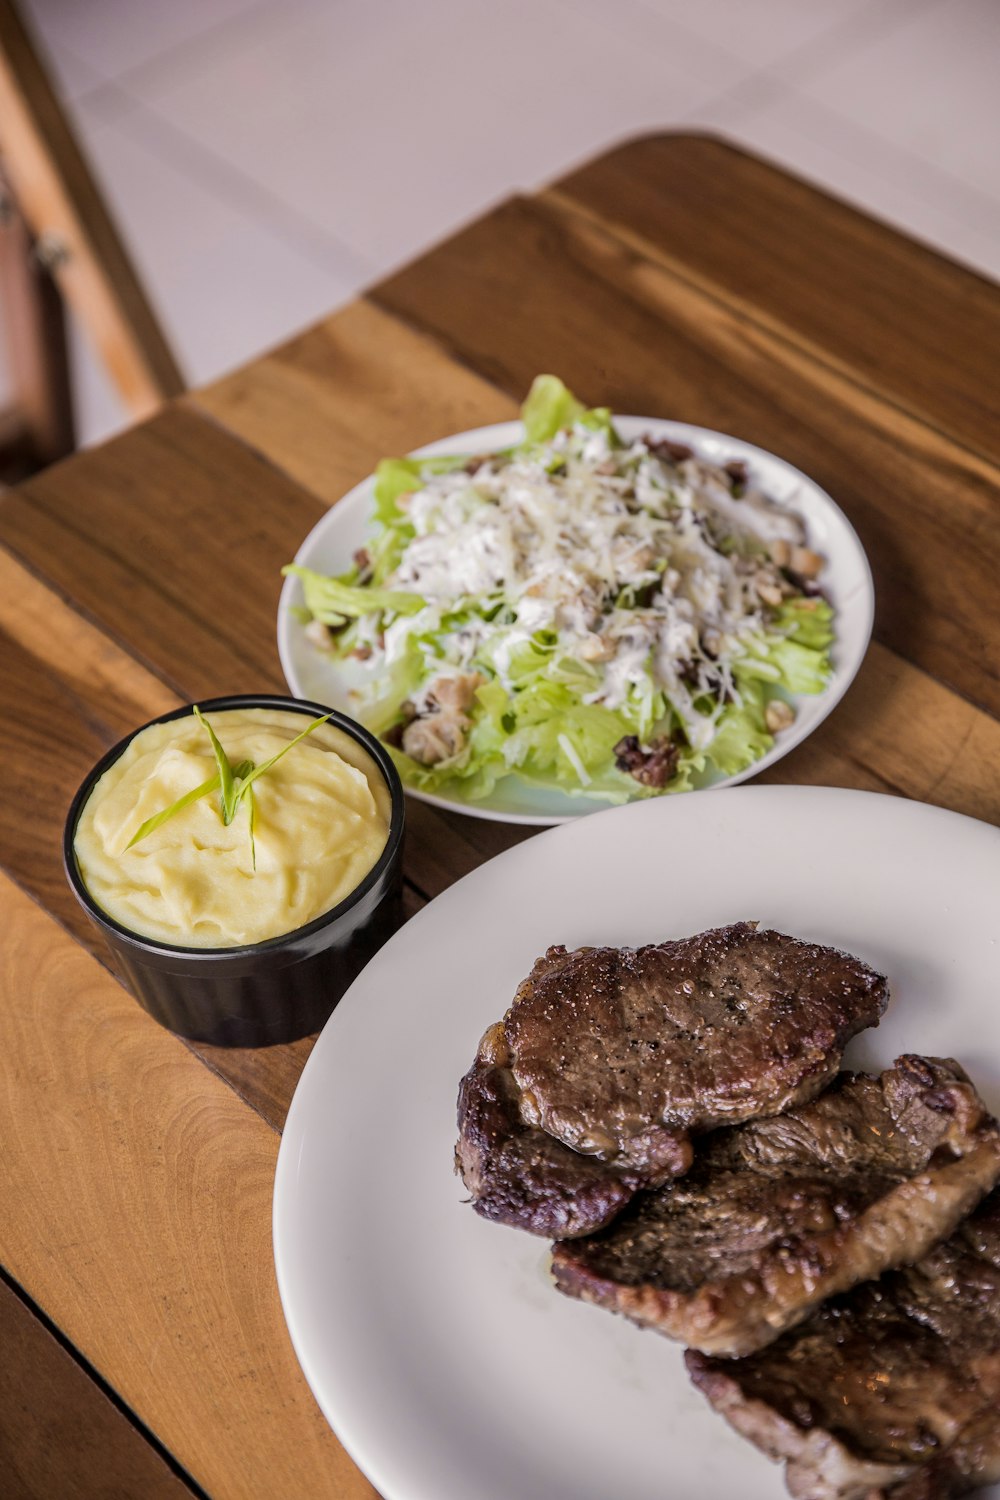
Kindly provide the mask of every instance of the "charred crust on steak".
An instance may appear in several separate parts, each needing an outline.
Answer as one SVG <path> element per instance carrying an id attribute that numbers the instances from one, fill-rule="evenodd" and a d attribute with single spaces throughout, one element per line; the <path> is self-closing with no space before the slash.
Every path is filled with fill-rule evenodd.
<path id="1" fill-rule="evenodd" d="M 886 980 L 857 959 L 741 922 L 687 939 L 636 949 L 552 947 L 536 962 L 502 1022 L 490 1028 L 478 1058 L 461 1086 L 457 1164 L 481 1214 L 558 1238 L 587 1233 L 595 1228 L 592 1200 L 602 1173 L 620 1208 L 639 1187 L 651 1187 L 686 1172 L 692 1158 L 691 1133 L 780 1111 L 815 1096 L 838 1067 L 843 1048 L 854 1033 L 877 1022 L 887 1002 Z M 578 1172 L 588 1201 L 571 1217 L 568 1202 Z M 558 1216 L 573 1219 L 572 1231 L 543 1229 L 562 1194 Z"/>
<path id="2" fill-rule="evenodd" d="M 475 1211 L 489 1220 L 514 1225 L 549 1238 L 590 1233 L 611 1221 L 634 1195 L 637 1183 L 632 1174 L 611 1174 L 601 1162 L 572 1151 L 540 1130 L 524 1124 L 519 1113 L 519 1092 L 509 1070 L 480 1057 L 461 1083 L 458 1108 L 460 1136 L 456 1151 L 456 1166 L 472 1196 Z"/>
<path id="3" fill-rule="evenodd" d="M 655 1183 L 670 1174 L 660 1163 L 657 1131 L 701 1131 L 780 1111 L 815 1096 L 838 1068 L 844 1045 L 855 1033 L 878 1022 L 887 1002 L 886 980 L 854 957 L 741 922 L 689 938 L 636 949 L 597 947 L 546 954 L 520 987 L 503 1023 L 514 1077 L 535 1111 L 531 1121 L 576 1150 L 585 1139 L 610 1142 L 585 1150 L 632 1167 Z"/>
<path id="4" fill-rule="evenodd" d="M 740 1355 L 761 1348 L 810 1314 L 824 1299 L 923 1254 L 947 1235 L 1000 1180 L 1000 1132 L 962 1069 L 954 1061 L 905 1055 L 879 1076 L 845 1073 L 817 1100 L 777 1116 L 717 1131 L 700 1143 L 693 1167 L 685 1177 L 639 1195 L 603 1233 L 554 1248 L 553 1269 L 558 1288 L 713 1354 Z"/>
<path id="5" fill-rule="evenodd" d="M 810 1500 L 946 1500 L 1000 1478 L 1000 1194 L 997 1190 L 941 1244 L 912 1266 L 895 1270 L 830 1301 L 767 1349 L 740 1360 L 723 1360 L 690 1350 L 684 1357 L 693 1382 L 734 1428 L 774 1459 L 786 1461 L 786 1482 L 792 1495 Z"/>

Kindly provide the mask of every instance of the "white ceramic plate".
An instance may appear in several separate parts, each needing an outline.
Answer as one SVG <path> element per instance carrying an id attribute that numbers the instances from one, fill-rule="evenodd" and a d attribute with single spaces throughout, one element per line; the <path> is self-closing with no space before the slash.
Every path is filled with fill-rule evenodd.
<path id="1" fill-rule="evenodd" d="M 690 424 L 651 418 L 615 416 L 616 427 L 628 440 L 648 433 L 692 446 L 701 456 L 718 463 L 743 458 L 766 493 L 804 517 L 811 546 L 828 560 L 820 582 L 837 610 L 832 679 L 823 694 L 796 699 L 797 718 L 766 756 L 738 775 L 713 782 L 724 787 L 749 778 L 788 753 L 821 723 L 843 696 L 861 664 L 871 634 L 874 600 L 871 574 L 863 548 L 847 518 L 826 492 L 787 462 L 751 444 Z M 292 610 L 304 603 L 300 581 L 290 577 L 280 592 L 277 649 L 291 694 L 356 714 L 355 692 L 364 670 L 358 663 L 338 662 L 311 646 Z M 410 795 L 430 803 L 489 819 L 530 824 L 555 824 L 598 810 L 608 805 L 554 790 L 531 787 L 509 776 L 487 800 L 467 801 L 460 793 L 447 797 L 407 789 Z M 371 476 L 355 487 L 320 520 L 299 548 L 295 562 L 323 573 L 343 573 L 369 534 L 373 480 Z M 508 422 L 453 435 L 417 450 L 418 455 L 491 452 L 521 441 L 524 432 L 519 422 Z"/>
<path id="2" fill-rule="evenodd" d="M 935 808 L 878 795 L 823 788 L 752 787 L 705 798 L 676 798 L 625 807 L 554 830 L 506 852 L 455 885 L 409 922 L 372 961 L 337 1008 L 308 1061 L 290 1110 L 278 1162 L 274 1206 L 275 1258 L 285 1316 L 306 1378 L 341 1441 L 387 1500 L 775 1500 L 785 1495 L 780 1470 L 734 1434 L 687 1382 L 678 1347 L 603 1311 L 560 1296 L 548 1282 L 546 1242 L 478 1218 L 452 1170 L 457 1086 L 487 1025 L 502 1016 L 520 979 L 550 943 L 641 944 L 747 918 L 853 952 L 890 976 L 892 999 L 882 1026 L 851 1044 L 847 1062 L 880 1068 L 905 1050 L 953 1056 L 968 1067 L 993 1110 L 1000 1109 L 1000 830 Z"/>

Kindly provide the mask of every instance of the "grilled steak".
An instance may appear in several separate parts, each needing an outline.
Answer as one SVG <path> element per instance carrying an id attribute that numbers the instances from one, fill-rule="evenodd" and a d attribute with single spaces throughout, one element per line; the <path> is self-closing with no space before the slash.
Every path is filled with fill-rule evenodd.
<path id="1" fill-rule="evenodd" d="M 456 1154 L 457 1163 L 479 1213 L 492 1220 L 516 1225 L 546 1237 L 568 1238 L 607 1224 L 628 1202 L 639 1184 L 634 1175 L 612 1173 L 600 1160 L 574 1152 L 538 1128 L 524 1125 L 519 1114 L 520 1094 L 509 1071 L 480 1057 L 461 1083 L 459 1103 L 460 1138 Z"/>
<path id="2" fill-rule="evenodd" d="M 555 1246 L 553 1268 L 558 1288 L 709 1352 L 735 1356 L 761 1348 L 807 1316 L 822 1300 L 931 1250 L 1000 1180 L 1000 1133 L 963 1071 L 951 1061 L 904 1056 L 878 1077 L 844 1072 L 820 1098 L 781 1115 L 717 1131 L 700 1144 L 689 1174 L 636 1197 L 616 1220 L 599 1234 Z"/>
<path id="3" fill-rule="evenodd" d="M 785 1460 L 787 1489 L 800 1500 L 945 1500 L 1000 1478 L 1000 1189 L 954 1232 L 953 1236 L 912 1267 L 894 1271 L 831 1301 L 769 1348 L 742 1360 L 725 1361 L 690 1350 L 685 1359 L 694 1382 L 735 1428 L 773 1458 Z"/>
<path id="4" fill-rule="evenodd" d="M 781 1111 L 818 1093 L 838 1068 L 843 1048 L 854 1034 L 879 1020 L 887 1002 L 886 980 L 858 960 L 839 952 L 741 923 L 686 939 L 636 949 L 551 947 L 523 982 L 505 1019 L 489 1029 L 460 1092 L 457 1164 L 478 1208 L 484 1216 L 557 1237 L 588 1233 L 602 1224 L 641 1186 L 652 1186 L 687 1170 L 692 1158 L 690 1133 Z M 616 1205 L 602 1199 L 598 1213 L 584 1200 L 571 1207 L 580 1158 L 603 1165 L 605 1180 L 615 1185 Z M 596 1178 L 590 1169 L 582 1179 L 593 1188 Z M 503 1097 L 504 1111 L 487 1107 Z"/>

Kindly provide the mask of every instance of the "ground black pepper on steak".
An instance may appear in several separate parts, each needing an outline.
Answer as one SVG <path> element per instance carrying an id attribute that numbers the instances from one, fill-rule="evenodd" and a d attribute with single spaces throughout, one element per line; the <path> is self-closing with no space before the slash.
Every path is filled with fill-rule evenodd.
<path id="1" fill-rule="evenodd" d="M 954 1062 L 906 1055 L 878 1077 L 844 1072 L 820 1098 L 778 1116 L 720 1130 L 699 1142 L 694 1164 L 684 1177 L 637 1196 L 607 1229 L 590 1237 L 555 1245 L 553 1268 L 558 1288 L 710 1353 L 740 1356 L 762 1347 L 802 1320 L 826 1298 L 923 1255 L 948 1235 L 1000 1180 L 1000 1133 L 963 1071 Z"/>
<path id="2" fill-rule="evenodd" d="M 739 1360 L 725 1360 L 690 1351 L 684 1356 L 694 1383 L 732 1426 L 774 1459 L 786 1461 L 786 1485 L 796 1500 L 946 1500 L 1000 1479 L 1000 1193 L 998 1189 L 946 1241 L 910 1268 L 893 1271 L 825 1304 L 804 1323 L 761 1352 Z"/>
<path id="3" fill-rule="evenodd" d="M 837 1070 L 844 1047 L 853 1034 L 877 1022 L 887 1003 L 886 980 L 860 961 L 836 951 L 741 923 L 685 939 L 636 949 L 553 947 L 536 963 L 503 1020 L 489 1029 L 460 1092 L 457 1164 L 478 1211 L 486 1217 L 559 1238 L 588 1233 L 606 1222 L 638 1188 L 653 1186 L 688 1169 L 692 1158 L 691 1133 L 780 1111 L 815 1096 Z M 595 1169 L 614 1185 L 615 1207 L 595 1189 Z M 599 1212 L 588 1205 L 588 1193 L 600 1199 Z"/>
<path id="4" fill-rule="evenodd" d="M 462 1081 L 459 1104 L 461 1132 L 456 1161 L 478 1211 L 489 1219 L 518 1226 L 547 1237 L 571 1237 L 610 1222 L 632 1197 L 640 1179 L 628 1174 L 613 1174 L 602 1161 L 573 1151 L 543 1131 L 523 1124 L 519 1112 L 520 1095 L 509 1070 L 480 1058 Z"/>

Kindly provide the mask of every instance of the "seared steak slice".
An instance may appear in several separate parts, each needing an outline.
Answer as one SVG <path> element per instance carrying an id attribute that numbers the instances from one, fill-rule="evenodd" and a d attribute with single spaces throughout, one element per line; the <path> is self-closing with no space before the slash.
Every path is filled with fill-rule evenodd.
<path id="1" fill-rule="evenodd" d="M 639 948 L 550 949 L 521 986 L 504 1024 L 525 1117 L 572 1148 L 637 1170 L 654 1179 L 674 1173 L 679 1136 L 782 1111 L 805 1098 L 814 1097 L 837 1070 L 844 1045 L 857 1032 L 878 1022 L 887 1002 L 886 980 L 855 958 L 741 922 L 687 939 Z"/>
<path id="2" fill-rule="evenodd" d="M 953 1236 L 912 1267 L 890 1273 L 826 1304 L 805 1322 L 765 1350 L 732 1362 L 689 1351 L 685 1359 L 694 1382 L 735 1428 L 773 1458 L 786 1461 L 787 1489 L 801 1500 L 945 1500 L 1000 1478 L 1000 1189 L 954 1232 Z"/>
<path id="3" fill-rule="evenodd" d="M 953 1062 L 905 1055 L 878 1077 L 844 1072 L 819 1099 L 778 1116 L 718 1131 L 700 1143 L 689 1174 L 636 1197 L 615 1222 L 598 1234 L 555 1246 L 553 1268 L 558 1288 L 711 1353 L 737 1356 L 761 1348 L 800 1321 L 826 1298 L 924 1254 L 945 1237 L 1000 1180 L 1000 1132 L 962 1070 Z"/>
<path id="4" fill-rule="evenodd" d="M 634 1190 L 686 1172 L 692 1157 L 690 1133 L 777 1112 L 817 1094 L 839 1066 L 843 1048 L 855 1033 L 878 1022 L 887 1002 L 886 980 L 864 964 L 841 953 L 741 923 L 686 939 L 636 949 L 551 947 L 520 987 L 504 1021 L 490 1028 L 460 1094 L 458 1165 L 480 1213 L 545 1234 L 553 1200 L 548 1191 L 560 1153 L 553 1153 L 549 1139 L 604 1167 L 622 1202 Z M 505 1076 L 489 1085 L 507 1100 L 506 1123 L 520 1144 L 511 1149 L 494 1113 L 490 1130 L 479 1129 L 474 1108 L 496 1067 Z M 597 1218 L 583 1202 L 571 1217 L 565 1196 L 563 1209 L 575 1227 L 557 1233 L 583 1235 L 608 1220 L 608 1204 Z M 526 1161 L 534 1149 L 544 1150 L 544 1168 L 526 1172 Z M 560 1195 L 575 1191 L 559 1169 Z"/>
<path id="5" fill-rule="evenodd" d="M 637 1185 L 636 1178 L 613 1173 L 599 1160 L 574 1152 L 541 1130 L 522 1124 L 519 1113 L 520 1096 L 509 1070 L 479 1059 L 462 1081 L 459 1102 L 460 1137 L 455 1161 L 480 1215 L 497 1222 L 512 1224 L 549 1238 L 568 1238 L 608 1224 L 631 1198 Z"/>

